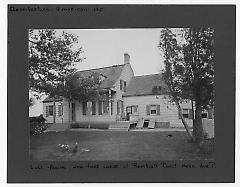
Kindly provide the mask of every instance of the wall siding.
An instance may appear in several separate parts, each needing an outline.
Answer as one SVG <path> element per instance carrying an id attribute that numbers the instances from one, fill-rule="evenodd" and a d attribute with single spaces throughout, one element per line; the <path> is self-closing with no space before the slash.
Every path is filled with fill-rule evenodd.
<path id="1" fill-rule="evenodd" d="M 69 113 L 68 115 L 69 109 L 68 110 L 69 106 L 69 105 L 67 100 L 65 99 L 64 98 L 62 102 L 63 106 L 63 115 L 61 116 L 59 116 L 58 111 L 58 106 L 61 105 L 61 102 L 57 102 L 55 103 L 56 107 L 56 123 L 65 123 L 69 121 Z M 53 106 L 53 102 L 46 102 L 48 103 L 43 103 L 43 116 L 46 120 L 47 123 L 53 123 L 53 116 L 50 116 L 46 117 L 46 106 Z"/>
<path id="2" fill-rule="evenodd" d="M 178 111 L 176 105 L 170 102 L 170 100 L 164 97 L 166 96 L 162 95 L 149 95 L 147 96 L 140 96 L 124 97 L 124 101 L 125 107 L 124 109 L 125 111 L 127 106 L 138 105 L 138 117 L 134 116 L 135 119 L 139 118 L 150 119 L 154 119 L 159 122 L 170 122 L 170 126 L 173 127 L 183 127 L 182 123 L 178 116 Z M 147 115 L 146 109 L 146 105 L 160 105 L 160 115 Z M 183 103 L 180 105 L 184 108 L 191 108 L 191 103 L 189 102 L 187 103 Z M 189 119 L 186 119 L 186 121 L 191 128 L 193 121 Z"/>

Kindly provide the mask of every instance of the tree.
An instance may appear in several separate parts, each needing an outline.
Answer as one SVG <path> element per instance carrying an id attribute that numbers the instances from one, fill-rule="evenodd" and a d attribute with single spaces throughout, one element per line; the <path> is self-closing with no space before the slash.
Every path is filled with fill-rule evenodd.
<path id="1" fill-rule="evenodd" d="M 163 52 L 164 62 L 165 67 L 163 71 L 163 78 L 168 88 L 170 100 L 175 103 L 177 107 L 179 115 L 184 126 L 189 136 L 192 137 L 192 135 L 188 126 L 183 116 L 182 111 L 180 104 L 181 101 L 185 99 L 188 91 L 182 92 L 182 79 L 179 75 L 179 72 L 182 72 L 184 67 L 182 65 L 181 48 L 178 44 L 177 42 L 176 35 L 172 33 L 171 29 L 166 28 L 161 30 L 160 40 L 159 47 L 162 52 Z"/>
<path id="2" fill-rule="evenodd" d="M 29 84 L 30 90 L 46 94 L 53 98 L 53 102 L 54 114 L 53 121 L 55 124 L 55 102 L 56 96 L 60 95 L 62 90 L 62 86 L 65 81 L 65 79 L 75 71 L 75 64 L 81 61 L 80 54 L 82 52 L 82 48 L 74 49 L 74 44 L 78 43 L 78 37 L 72 34 L 63 31 L 60 33 L 53 29 L 48 29 L 34 30 L 30 29 L 29 32 Z"/>
<path id="3" fill-rule="evenodd" d="M 214 30 L 211 28 L 191 28 L 186 31 L 185 38 L 187 43 L 183 46 L 184 62 L 188 76 L 189 77 L 185 77 L 185 81 L 187 79 L 190 81 L 184 86 L 188 86 L 191 91 L 191 94 L 194 99 L 195 103 L 196 110 L 195 115 L 195 119 L 193 125 L 193 136 L 196 142 L 201 142 L 203 139 L 203 134 L 202 119 L 201 114 L 203 109 L 207 109 L 208 106 L 213 106 L 214 86 L 214 70 L 213 66 L 214 50 Z"/>
<path id="4" fill-rule="evenodd" d="M 177 42 L 176 35 L 172 33 L 171 29 L 162 29 L 161 34 L 160 47 L 164 53 L 165 63 L 164 75 L 165 81 L 169 88 L 171 96 L 175 102 L 179 110 L 180 115 L 181 117 L 181 109 L 178 105 L 178 102 L 182 100 L 189 99 L 195 103 L 196 112 L 195 113 L 195 117 L 193 123 L 193 140 L 200 143 L 203 139 L 202 117 L 201 116 L 202 110 L 213 104 L 213 81 L 214 77 L 213 64 L 213 59 L 214 55 L 213 48 L 213 29 L 209 28 L 201 28 L 193 29 L 187 29 L 179 30 L 185 38 L 180 38 L 185 41 L 180 46 Z M 184 126 L 185 126 L 184 122 L 182 119 Z"/>
<path id="5" fill-rule="evenodd" d="M 30 97 L 29 100 L 29 107 L 32 107 L 35 103 L 35 101 L 33 97 Z"/>

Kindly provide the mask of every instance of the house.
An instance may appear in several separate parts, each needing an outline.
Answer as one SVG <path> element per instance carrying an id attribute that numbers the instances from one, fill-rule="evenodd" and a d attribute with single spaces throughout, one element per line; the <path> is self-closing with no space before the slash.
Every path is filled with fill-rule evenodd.
<path id="1" fill-rule="evenodd" d="M 83 76 L 88 76 L 91 72 L 95 72 L 101 75 L 103 79 L 101 86 L 103 93 L 107 95 L 108 100 L 101 101 L 101 100 L 90 102 L 69 101 L 68 99 L 61 97 L 57 98 L 56 103 L 56 123 L 81 122 L 86 122 L 90 121 L 115 123 L 118 121 L 130 121 L 128 122 L 143 127 L 154 123 L 153 127 L 183 127 L 182 123 L 179 117 L 177 108 L 174 103 L 170 102 L 167 92 L 167 88 L 163 81 L 161 74 L 156 74 L 140 76 L 135 76 L 130 63 L 130 56 L 125 53 L 124 56 L 124 63 L 120 65 L 115 65 L 113 66 L 76 72 L 76 74 L 80 74 Z M 43 114 L 49 124 L 53 122 L 53 99 L 48 97 L 43 102 Z M 190 101 L 181 103 L 183 115 L 190 126 L 192 126 L 192 105 Z M 203 111 L 203 117 L 208 118 L 213 118 L 212 112 L 210 111 Z"/>

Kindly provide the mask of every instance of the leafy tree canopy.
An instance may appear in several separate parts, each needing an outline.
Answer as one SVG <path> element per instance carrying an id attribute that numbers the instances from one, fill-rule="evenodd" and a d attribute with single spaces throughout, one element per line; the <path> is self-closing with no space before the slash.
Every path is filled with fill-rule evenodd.
<path id="1" fill-rule="evenodd" d="M 74 49 L 74 44 L 78 43 L 78 37 L 72 34 L 63 31 L 60 33 L 53 29 L 42 29 L 40 30 L 29 30 L 29 82 L 30 90 L 35 91 L 42 93 L 43 92 L 51 96 L 58 95 L 58 87 L 64 82 L 65 78 L 71 74 L 75 71 L 75 64 L 81 61 L 80 55 L 82 52 L 82 48 Z"/>

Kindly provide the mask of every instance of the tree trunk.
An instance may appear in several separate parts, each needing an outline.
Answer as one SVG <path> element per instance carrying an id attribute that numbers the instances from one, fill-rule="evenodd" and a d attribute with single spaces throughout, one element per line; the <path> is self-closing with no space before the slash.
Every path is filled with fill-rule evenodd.
<path id="1" fill-rule="evenodd" d="M 56 100 L 55 99 L 55 95 L 53 98 L 53 124 L 57 123 L 56 122 L 56 108 L 55 104 Z"/>
<path id="2" fill-rule="evenodd" d="M 193 130 L 193 138 L 194 142 L 195 142 L 199 143 L 203 141 L 203 133 L 202 118 L 201 113 L 202 115 L 202 109 L 200 105 L 196 105 L 195 120 L 194 119 Z"/>
<path id="3" fill-rule="evenodd" d="M 188 126 L 186 121 L 185 120 L 183 116 L 181 107 L 178 101 L 175 101 L 176 104 L 178 109 L 179 115 L 183 124 L 185 129 L 186 129 L 186 131 L 191 138 L 192 138 L 192 134 Z"/>

